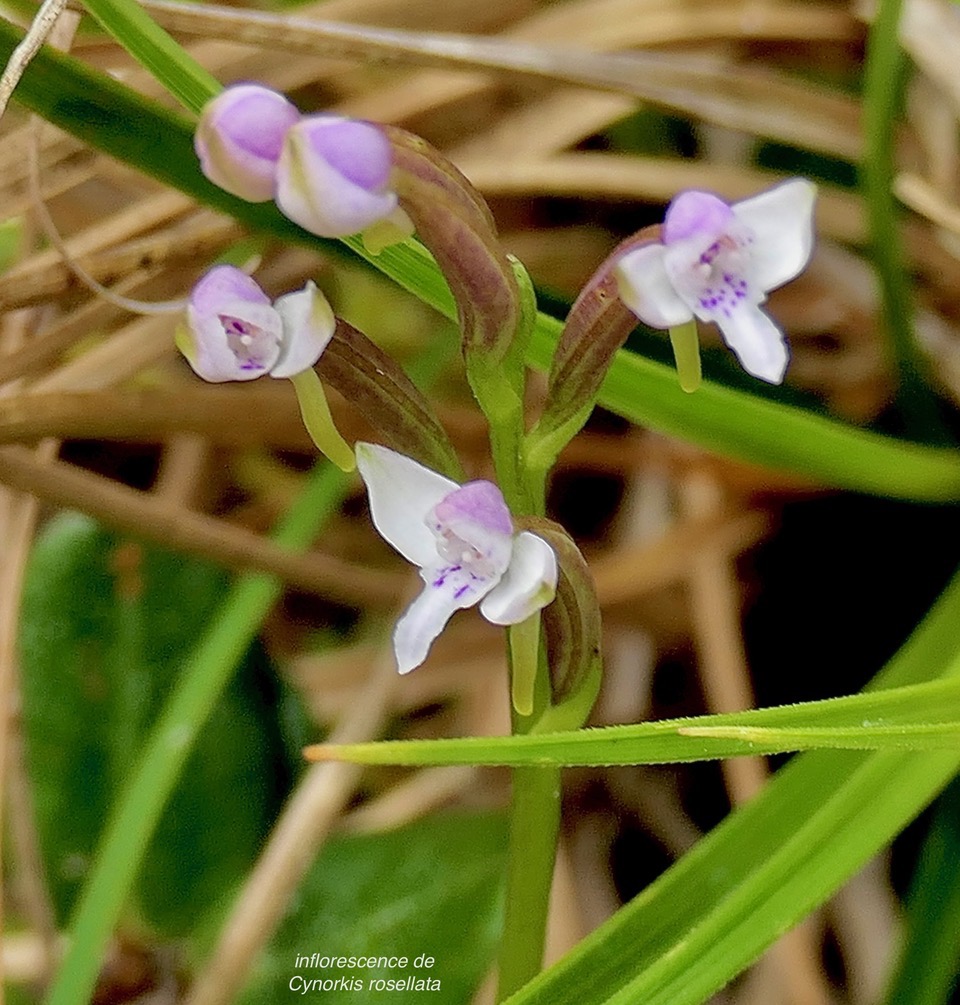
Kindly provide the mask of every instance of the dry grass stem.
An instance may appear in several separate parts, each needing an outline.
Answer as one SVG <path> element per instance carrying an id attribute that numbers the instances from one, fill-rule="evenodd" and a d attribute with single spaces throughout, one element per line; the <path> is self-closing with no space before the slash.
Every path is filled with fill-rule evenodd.
<path id="1" fill-rule="evenodd" d="M 37 503 L 35 499 L 15 493 L 4 487 L 6 518 L 3 528 L 3 561 L 0 570 L 0 796 L 0 810 L 29 807 L 29 785 L 23 772 L 22 745 L 20 734 L 20 697 L 17 646 L 21 597 L 24 576 L 37 521 Z M 0 826 L 0 835 L 8 830 L 16 842 L 14 850 L 20 889 L 26 896 L 25 910 L 35 925 L 47 954 L 44 964 L 47 971 L 53 964 L 53 914 L 43 880 L 31 820 L 18 821 L 14 827 Z M 30 456 L 35 463 L 42 466 L 50 462 L 56 454 L 57 445 L 47 440 Z M 6 927 L 7 906 L 0 896 L 0 932 Z M 0 1005 L 3 1001 L 2 977 L 0 973 Z M 16 792 L 18 799 L 11 799 L 10 792 Z"/>
<path id="2" fill-rule="evenodd" d="M 715 516 L 706 521 L 691 520 L 677 525 L 652 544 L 632 545 L 619 548 L 610 555 L 599 556 L 591 566 L 602 607 L 631 602 L 645 594 L 659 590 L 686 577 L 701 554 L 708 549 L 715 549 L 729 555 L 736 555 L 752 547 L 768 533 L 770 519 L 764 512 L 757 511 L 731 516 Z"/>
<path id="3" fill-rule="evenodd" d="M 23 447 L 0 448 L 0 482 L 60 506 L 80 509 L 112 527 L 140 539 L 149 540 L 208 559 L 235 570 L 268 572 L 289 584 L 349 605 L 393 604 L 403 581 L 402 577 L 354 565 L 326 555 L 289 553 L 261 536 L 211 517 L 195 513 L 150 494 L 137 491 L 60 461 L 42 465 Z"/>
<path id="4" fill-rule="evenodd" d="M 393 786 L 384 793 L 357 808 L 344 817 L 341 826 L 346 833 L 367 833 L 394 829 L 414 821 L 455 800 L 472 787 L 478 772 L 473 766 L 427 768 L 418 770 L 405 780 Z"/>
<path id="5" fill-rule="evenodd" d="M 923 178 L 913 173 L 904 173 L 897 176 L 894 188 L 897 197 L 913 210 L 940 227 L 960 236 L 960 207 L 947 199 L 932 185 Z"/>
<path id="6" fill-rule="evenodd" d="M 26 68 L 51 33 L 66 5 L 67 0 L 44 0 L 29 27 L 28 31 L 12 53 L 0 77 L 0 116 L 2 116 L 15 89 Z M 2 989 L 0 989 L 0 1005 L 2 1005 Z"/>

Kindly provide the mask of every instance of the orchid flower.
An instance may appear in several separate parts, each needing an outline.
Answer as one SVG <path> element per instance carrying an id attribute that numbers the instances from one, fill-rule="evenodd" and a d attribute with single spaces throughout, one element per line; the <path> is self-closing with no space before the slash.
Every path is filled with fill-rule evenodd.
<path id="1" fill-rule="evenodd" d="M 195 285 L 188 302 L 187 325 L 178 327 L 175 343 L 196 373 L 209 382 L 248 381 L 266 374 L 276 378 L 289 378 L 295 388 L 305 426 L 318 449 L 345 471 L 355 468 L 354 453 L 336 430 L 315 365 L 334 334 L 337 323 L 328 301 L 311 281 L 302 290 L 284 295 L 272 302 L 255 281 L 239 269 L 225 264 L 210 269 Z"/>
<path id="2" fill-rule="evenodd" d="M 553 601 L 558 573 L 556 554 L 543 538 L 526 531 L 517 533 L 501 492 L 491 481 L 473 481 L 461 485 L 403 455 L 377 444 L 357 443 L 357 467 L 368 490 L 372 520 L 380 534 L 411 563 L 419 567 L 425 587 L 396 624 L 393 641 L 399 672 L 406 673 L 423 663 L 432 644 L 455 611 L 479 604 L 484 618 L 497 625 L 516 625 Z"/>
<path id="3" fill-rule="evenodd" d="M 329 115 L 317 115 L 304 118 L 286 132 L 276 172 L 276 202 L 282 213 L 308 231 L 322 237 L 345 237 L 375 227 L 391 231 L 389 239 L 382 235 L 383 244 L 401 240 L 414 232 L 409 220 L 399 207 L 397 195 L 389 188 L 392 165 L 392 146 L 382 129 L 372 123 Z"/>
<path id="4" fill-rule="evenodd" d="M 274 198 L 276 168 L 285 134 L 301 118 L 298 109 L 280 93 L 257 84 L 241 84 L 227 88 L 203 107 L 195 134 L 194 143 L 203 174 L 211 181 L 232 194 L 251 202 L 265 202 Z"/>
<path id="5" fill-rule="evenodd" d="M 335 330 L 335 318 L 327 300 L 311 281 L 302 290 L 282 296 L 272 303 L 256 282 L 239 268 L 221 264 L 207 272 L 192 289 L 187 310 L 188 330 L 178 333 L 178 346 L 196 373 L 205 380 L 212 382 L 254 379 L 266 374 L 276 377 L 291 377 L 313 366 L 327 345 Z"/>
<path id="6" fill-rule="evenodd" d="M 620 297 L 639 320 L 655 328 L 674 328 L 698 320 L 715 322 L 746 371 L 774 385 L 782 382 L 789 355 L 782 331 L 760 307 L 770 291 L 790 281 L 804 269 L 812 253 L 815 186 L 805 179 L 792 179 L 751 198 L 730 205 L 708 192 L 689 191 L 679 194 L 669 205 L 662 228 L 662 240 L 631 249 L 618 260 L 615 271 Z"/>

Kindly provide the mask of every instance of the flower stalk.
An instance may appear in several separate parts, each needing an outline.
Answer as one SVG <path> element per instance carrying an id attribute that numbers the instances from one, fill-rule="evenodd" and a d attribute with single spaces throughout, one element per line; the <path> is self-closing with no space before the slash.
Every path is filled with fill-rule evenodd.
<path id="1" fill-rule="evenodd" d="M 674 355 L 678 378 L 682 390 L 688 393 L 693 393 L 699 388 L 702 381 L 702 372 L 699 342 L 696 321 L 692 320 L 670 327 L 669 336 Z"/>
<path id="2" fill-rule="evenodd" d="M 294 375 L 290 379 L 296 393 L 304 426 L 319 451 L 324 455 L 343 472 L 355 471 L 356 463 L 353 450 L 337 430 L 332 417 L 321 380 L 314 368 L 308 368 Z"/>
<path id="3" fill-rule="evenodd" d="M 528 717 L 534 713 L 534 697 L 539 663 L 540 647 L 541 615 L 538 611 L 524 621 L 509 628 L 509 646 L 511 677 L 511 699 L 513 708 L 518 715 Z"/>

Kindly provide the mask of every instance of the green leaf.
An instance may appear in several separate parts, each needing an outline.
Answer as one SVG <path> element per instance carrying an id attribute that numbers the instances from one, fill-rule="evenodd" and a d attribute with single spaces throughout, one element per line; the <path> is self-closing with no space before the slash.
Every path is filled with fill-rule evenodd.
<path id="1" fill-rule="evenodd" d="M 823 484 L 903 498 L 937 500 L 960 498 L 960 456 L 952 450 L 926 447 L 863 431 L 841 422 L 708 381 L 691 397 L 680 389 L 673 368 L 631 352 L 619 352 L 601 389 L 600 403 L 628 419 L 683 438 L 711 450 L 798 474 Z M 370 259 L 355 238 L 340 243 L 312 237 L 281 216 L 272 204 L 246 204 L 212 185 L 201 175 L 192 146 L 192 123 L 69 58 L 43 49 L 29 66 L 15 94 L 19 102 L 86 142 L 223 212 L 229 213 L 257 231 L 340 256 L 347 247 L 447 317 L 456 316 L 451 296 L 431 257 L 416 241 L 395 246 Z M 539 369 L 548 368 L 561 324 L 541 313 L 531 339 L 528 360 Z M 6 59 L 19 39 L 18 30 L 0 22 L 0 58 Z"/>
<path id="2" fill-rule="evenodd" d="M 939 802 L 922 849 L 907 903 L 903 948 L 884 1002 L 888 1005 L 946 1005 L 957 982 L 957 972 L 960 961 L 960 871 L 955 867 L 960 855 L 960 783 L 955 780 Z"/>
<path id="3" fill-rule="evenodd" d="M 392 832 L 334 839 L 326 846 L 300 889 L 295 910 L 284 922 L 258 965 L 238 1005 L 286 1005 L 303 987 L 291 984 L 292 979 L 361 981 L 364 987 L 308 994 L 309 1000 L 348 1001 L 361 1005 L 408 1002 L 418 996 L 415 990 L 376 990 L 371 980 L 433 979 L 440 982 L 439 990 L 423 991 L 424 996 L 442 1002 L 468 1002 L 493 959 L 501 921 L 500 885 L 507 837 L 505 818 L 496 814 L 445 814 L 427 818 Z M 315 952 L 320 957 L 407 957 L 406 964 L 383 968 L 351 967 L 347 963 L 322 966 L 308 961 Z M 435 959 L 433 965 L 415 965 L 423 953 Z M 296 964 L 305 955 L 307 962 Z"/>
<path id="4" fill-rule="evenodd" d="M 221 90 L 221 84 L 200 65 L 136 3 L 129 0 L 85 0 L 84 6 L 104 28 L 189 109 L 198 113 L 206 102 Z"/>
<path id="5" fill-rule="evenodd" d="M 23 715 L 29 770 L 34 787 L 42 849 L 59 916 L 65 919 L 83 881 L 107 811 L 184 656 L 195 643 L 224 588 L 225 576 L 211 566 L 153 549 L 124 552 L 124 542 L 86 518 L 69 513 L 49 523 L 34 547 L 28 568 L 21 617 L 21 658 L 23 677 Z M 241 678 L 224 696 L 192 756 L 147 856 L 150 866 L 143 874 L 138 897 L 146 918 L 169 934 L 187 933 L 197 915 L 238 881 L 256 856 L 274 799 L 267 727 L 251 687 L 249 657 Z M 137 563 L 123 572 L 116 569 L 125 561 Z"/>
<path id="6" fill-rule="evenodd" d="M 510 1005 L 633 1005 L 698 1005 L 753 961 L 777 937 L 821 903 L 899 831 L 939 790 L 960 766 L 960 752 L 906 753 L 892 750 L 871 753 L 819 751 L 801 755 L 788 764 L 755 799 L 732 814 L 662 876 L 561 960 L 509 999 Z M 956 676 L 960 666 L 960 576 L 956 578 L 904 647 L 873 682 L 873 687 L 893 688 L 933 678 Z"/>
<path id="7" fill-rule="evenodd" d="M 369 764 L 557 766 L 632 765 L 690 761 L 822 747 L 848 749 L 960 749 L 960 676 L 938 681 L 838 698 L 743 712 L 665 720 L 629 725 L 523 735 L 437 740 L 394 741 L 310 748 L 312 757 Z"/>

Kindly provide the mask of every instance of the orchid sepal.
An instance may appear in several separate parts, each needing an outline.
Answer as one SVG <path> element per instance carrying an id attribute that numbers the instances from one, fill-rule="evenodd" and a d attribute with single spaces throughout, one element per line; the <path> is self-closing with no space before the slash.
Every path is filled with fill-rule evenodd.
<path id="1" fill-rule="evenodd" d="M 322 237 L 337 238 L 357 234 L 392 215 L 397 206 L 397 196 L 391 188 L 391 149 L 382 129 L 373 123 L 330 115 L 315 115 L 302 118 L 286 132 L 276 168 L 276 203 L 282 213 L 309 232 Z"/>

